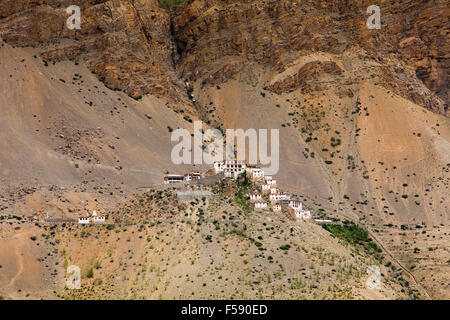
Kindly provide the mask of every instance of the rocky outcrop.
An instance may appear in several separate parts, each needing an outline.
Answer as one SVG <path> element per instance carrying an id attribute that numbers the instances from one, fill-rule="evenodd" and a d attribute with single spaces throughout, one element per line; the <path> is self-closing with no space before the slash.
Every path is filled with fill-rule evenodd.
<path id="1" fill-rule="evenodd" d="M 228 65 L 228 74 L 230 78 L 248 62 L 261 63 L 275 73 L 280 73 L 288 69 L 300 57 L 319 52 L 338 56 L 358 54 L 358 61 L 353 60 L 347 77 L 336 77 L 335 85 L 341 90 L 343 85 L 350 84 L 344 91 L 351 91 L 351 83 L 369 75 L 375 77 L 398 94 L 436 112 L 448 113 L 449 90 L 448 85 L 449 63 L 448 24 L 449 8 L 447 1 L 406 1 L 384 2 L 380 3 L 382 26 L 381 30 L 371 30 L 366 27 L 367 7 L 374 3 L 367 1 L 270 0 L 266 1 L 233 0 L 191 0 L 184 7 L 178 8 L 173 23 L 174 36 L 180 56 L 179 70 L 183 77 L 192 81 L 201 80 L 203 84 L 214 83 L 215 73 L 224 77 L 223 69 Z M 320 91 L 324 86 L 308 86 L 308 71 L 305 76 L 300 73 L 275 85 L 267 86 L 278 93 L 300 88 L 307 91 L 315 88 Z"/>
<path id="2" fill-rule="evenodd" d="M 336 63 L 328 61 L 323 62 L 319 61 L 314 61 L 308 63 L 301 67 L 295 75 L 288 77 L 269 86 L 268 89 L 275 92 L 279 94 L 287 92 L 295 89 L 300 87 L 310 91 L 317 91 L 325 89 L 323 85 L 323 81 L 317 81 L 320 76 L 327 74 L 334 76 L 342 75 L 343 71 Z M 313 90 L 314 84 L 315 86 Z"/>
<path id="3" fill-rule="evenodd" d="M 2 0 L 0 4 L 0 36 L 11 44 L 40 46 L 43 58 L 47 60 L 84 59 L 92 71 L 112 89 L 121 89 L 136 98 L 149 92 L 163 98 L 179 100 L 187 99 L 185 81 L 192 83 L 198 81 L 203 85 L 215 85 L 231 79 L 251 61 L 263 65 L 274 75 L 285 72 L 300 58 L 316 53 L 324 53 L 340 58 L 347 56 L 345 75 L 335 74 L 335 87 L 341 91 L 351 93 L 353 83 L 369 75 L 388 88 L 420 105 L 439 113 L 448 114 L 449 91 L 448 82 L 450 49 L 448 43 L 450 9 L 446 0 L 405 0 L 380 3 L 382 29 L 372 31 L 366 27 L 367 7 L 373 3 L 367 0 L 338 1 L 314 0 L 192 0 L 170 12 L 172 18 L 158 6 L 158 0 L 78 0 L 82 13 L 82 30 L 70 30 L 64 25 L 68 15 L 65 10 L 71 1 L 43 0 Z M 278 93 L 300 88 L 304 91 L 322 90 L 324 85 L 311 85 L 307 72 L 298 74 L 277 84 L 264 84 L 270 89 Z M 315 78 L 327 70 L 315 72 Z"/>
<path id="4" fill-rule="evenodd" d="M 86 61 L 90 69 L 111 89 L 121 89 L 134 98 L 150 93 L 160 97 L 178 100 L 184 98 L 185 94 L 183 84 L 176 75 L 172 59 L 174 46 L 170 36 L 170 20 L 165 11 L 159 8 L 157 0 L 89 0 L 77 1 L 82 13 L 80 30 L 70 30 L 66 26 L 66 21 L 70 16 L 65 10 L 73 3 L 69 1 L 41 0 L 34 1 L 30 0 L 9 0 L 0 2 L 0 36 L 10 44 L 21 46 L 35 46 L 41 48 L 41 56 L 48 61 L 59 61 L 63 59 L 80 60 Z"/>

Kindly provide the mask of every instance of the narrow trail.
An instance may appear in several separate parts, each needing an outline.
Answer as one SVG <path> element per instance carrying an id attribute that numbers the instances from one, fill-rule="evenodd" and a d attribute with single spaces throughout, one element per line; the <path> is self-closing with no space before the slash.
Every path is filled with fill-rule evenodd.
<path id="1" fill-rule="evenodd" d="M 433 299 L 425 287 L 423 287 L 412 273 L 388 250 L 378 238 L 376 238 L 372 231 L 369 229 L 367 229 L 370 236 L 381 248 L 385 253 L 389 255 L 392 260 L 404 271 L 409 275 L 415 284 L 417 286 L 421 288 L 430 300 L 434 300 Z"/>
<path id="2" fill-rule="evenodd" d="M 24 244 L 24 240 L 22 239 L 28 239 L 31 234 L 29 230 L 27 230 L 22 233 L 20 238 L 19 239 L 18 235 L 14 235 L 9 241 L 14 242 L 14 253 L 16 258 L 17 264 L 17 271 L 13 277 L 12 276 L 10 280 L 6 287 L 13 287 L 16 281 L 20 278 L 23 273 L 25 268 L 23 256 L 23 250 L 20 249 L 22 249 Z"/>
<path id="3" fill-rule="evenodd" d="M 430 300 L 434 300 L 424 286 L 422 286 L 416 278 L 391 252 L 374 234 L 372 230 L 368 226 L 364 226 L 367 228 L 369 236 L 377 243 L 380 247 L 392 260 L 398 266 L 407 274 L 408 274 L 413 281 L 415 285 L 423 290 L 423 291 Z M 355 221 L 354 218 L 348 216 L 337 212 L 333 212 L 325 208 L 325 212 L 332 216 L 337 216 L 342 219 L 349 220 L 358 225 L 358 221 Z M 314 199 L 309 199 L 312 200 Z"/>
<path id="4" fill-rule="evenodd" d="M 15 275 L 12 277 L 7 285 L 7 287 L 12 287 L 16 281 L 16 280 L 20 278 L 21 274 L 23 273 L 24 267 L 23 258 L 18 246 L 15 246 L 14 249 L 15 254 L 17 258 L 16 260 L 18 265 L 18 269 Z"/>

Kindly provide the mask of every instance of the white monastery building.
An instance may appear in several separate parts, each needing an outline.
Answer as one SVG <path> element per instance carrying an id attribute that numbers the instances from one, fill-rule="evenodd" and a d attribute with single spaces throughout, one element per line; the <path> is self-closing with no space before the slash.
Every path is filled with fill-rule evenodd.
<path id="1" fill-rule="evenodd" d="M 252 176 L 252 178 L 263 178 L 264 176 L 264 170 L 263 170 L 259 168 L 249 168 L 249 170 Z"/>
<path id="2" fill-rule="evenodd" d="M 301 210 L 295 213 L 295 214 L 298 220 L 299 219 L 304 220 L 309 219 L 311 218 L 311 214 L 310 211 L 307 211 Z"/>
<path id="3" fill-rule="evenodd" d="M 173 174 L 165 176 L 164 180 L 164 184 L 168 184 L 172 183 L 183 182 L 185 177 L 184 175 L 178 175 Z"/>
<path id="4" fill-rule="evenodd" d="M 250 195 L 250 200 L 254 201 L 255 200 L 260 200 L 262 199 L 262 195 L 258 194 L 254 194 L 256 195 Z"/>
<path id="5" fill-rule="evenodd" d="M 278 212 L 280 212 L 282 209 L 281 204 L 274 204 L 273 207 L 273 211 Z"/>
<path id="6" fill-rule="evenodd" d="M 267 208 L 267 203 L 265 202 L 256 202 L 255 205 L 255 209 L 263 209 Z"/>
<path id="7" fill-rule="evenodd" d="M 79 218 L 78 219 L 78 223 L 81 224 L 89 224 L 90 222 L 90 218 L 86 218 L 83 217 Z"/>
<path id="8" fill-rule="evenodd" d="M 241 160 L 228 160 L 224 161 L 219 161 L 214 163 L 214 169 L 216 174 L 224 172 L 225 177 L 232 177 L 237 178 L 238 175 L 246 171 L 246 165 L 245 161 Z"/>
<path id="9" fill-rule="evenodd" d="M 301 211 L 302 209 L 302 203 L 299 201 L 295 200 L 291 200 L 289 203 L 289 207 L 297 211 Z"/>
<path id="10" fill-rule="evenodd" d="M 288 194 L 284 193 L 279 193 L 277 194 L 270 194 L 270 200 L 273 201 L 289 200 L 290 198 L 290 196 Z"/>

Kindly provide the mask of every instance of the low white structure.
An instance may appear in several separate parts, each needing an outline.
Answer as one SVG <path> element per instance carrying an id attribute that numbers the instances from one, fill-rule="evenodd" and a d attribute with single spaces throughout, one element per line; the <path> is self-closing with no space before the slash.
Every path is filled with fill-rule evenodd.
<path id="1" fill-rule="evenodd" d="M 264 176 L 264 170 L 263 170 L 259 168 L 250 168 L 249 170 L 252 176 L 252 178 L 263 178 Z"/>
<path id="2" fill-rule="evenodd" d="M 270 196 L 270 200 L 273 201 L 289 200 L 290 198 L 290 196 L 288 194 L 284 193 L 280 193 L 276 194 L 271 194 Z"/>
<path id="3" fill-rule="evenodd" d="M 86 218 L 83 217 L 79 218 L 78 219 L 78 223 L 81 224 L 89 224 L 90 222 L 90 218 Z"/>
<path id="4" fill-rule="evenodd" d="M 185 178 L 184 175 L 176 175 L 173 174 L 165 176 L 164 180 L 164 184 L 168 184 L 173 183 L 183 182 Z"/>
<path id="5" fill-rule="evenodd" d="M 301 210 L 301 211 L 296 212 L 295 214 L 297 218 L 297 219 L 306 220 L 311 218 L 311 214 L 310 211 Z"/>
<path id="6" fill-rule="evenodd" d="M 266 184 L 263 184 L 261 187 L 261 188 L 263 191 L 267 191 L 271 189 L 271 186 Z"/>
<path id="7" fill-rule="evenodd" d="M 315 219 L 315 222 L 322 223 L 331 223 L 334 221 L 327 219 Z"/>
<path id="8" fill-rule="evenodd" d="M 278 212 L 282 210 L 281 204 L 274 204 L 273 207 L 273 211 Z"/>
<path id="9" fill-rule="evenodd" d="M 277 194 L 278 193 L 278 189 L 277 188 L 273 188 L 273 186 L 270 190 L 270 193 L 273 194 Z"/>
<path id="10" fill-rule="evenodd" d="M 301 202 L 297 200 L 292 200 L 290 201 L 289 202 L 289 208 L 290 208 L 295 211 L 294 212 L 297 219 L 305 220 L 311 218 L 311 214 L 310 211 L 304 210 L 303 211 L 303 207 L 302 202 Z"/>
<path id="11" fill-rule="evenodd" d="M 258 194 L 254 195 L 250 195 L 250 200 L 254 201 L 255 200 L 260 200 L 262 199 L 262 195 Z"/>
<path id="12" fill-rule="evenodd" d="M 265 202 L 258 202 L 256 203 L 255 204 L 255 209 L 263 209 L 267 208 L 267 203 Z"/>
<path id="13" fill-rule="evenodd" d="M 192 172 L 194 173 L 189 173 L 182 175 L 174 174 L 170 174 L 164 177 L 164 184 L 176 183 L 183 182 L 189 182 L 193 180 L 197 180 L 201 179 L 201 174 L 198 172 Z"/>
<path id="14" fill-rule="evenodd" d="M 276 185 L 276 180 L 268 180 L 267 179 L 266 184 L 274 186 L 272 185 Z"/>
<path id="15" fill-rule="evenodd" d="M 94 223 L 101 223 L 105 222 L 106 218 L 104 217 L 94 217 L 93 220 Z"/>
<path id="16" fill-rule="evenodd" d="M 289 203 L 289 207 L 297 211 L 303 210 L 302 209 L 302 203 L 299 201 L 295 200 L 291 200 Z"/>

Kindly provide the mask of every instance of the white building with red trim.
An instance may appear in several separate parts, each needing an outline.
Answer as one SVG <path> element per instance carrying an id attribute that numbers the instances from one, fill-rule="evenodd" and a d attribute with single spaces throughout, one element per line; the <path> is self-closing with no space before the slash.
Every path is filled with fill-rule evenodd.
<path id="1" fill-rule="evenodd" d="M 183 175 L 182 175 L 171 174 L 164 177 L 164 184 L 176 183 L 183 182 L 185 180 L 185 176 Z"/>
<path id="2" fill-rule="evenodd" d="M 311 218 L 311 212 L 309 211 L 303 210 L 299 210 L 301 211 L 297 211 L 295 214 L 297 218 L 297 219 L 306 220 Z"/>

